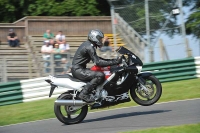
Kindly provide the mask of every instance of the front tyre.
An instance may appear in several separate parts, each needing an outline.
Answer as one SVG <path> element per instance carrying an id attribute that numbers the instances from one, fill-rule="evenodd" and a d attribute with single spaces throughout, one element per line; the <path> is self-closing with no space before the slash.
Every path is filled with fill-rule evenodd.
<path id="1" fill-rule="evenodd" d="M 59 121 L 65 124 L 74 124 L 82 122 L 83 120 L 86 116 L 88 111 L 88 107 L 87 105 L 81 106 L 74 106 L 58 105 L 54 104 L 54 112 L 56 116 Z M 60 95 L 57 99 L 70 100 L 72 100 L 72 98 L 71 94 L 64 93 Z"/>
<path id="2" fill-rule="evenodd" d="M 144 106 L 149 106 L 155 103 L 160 99 L 162 92 L 162 87 L 160 81 L 154 76 L 152 75 L 148 77 L 145 80 L 146 82 L 144 86 L 143 86 L 140 84 L 130 89 L 130 94 L 133 100 L 138 104 Z"/>

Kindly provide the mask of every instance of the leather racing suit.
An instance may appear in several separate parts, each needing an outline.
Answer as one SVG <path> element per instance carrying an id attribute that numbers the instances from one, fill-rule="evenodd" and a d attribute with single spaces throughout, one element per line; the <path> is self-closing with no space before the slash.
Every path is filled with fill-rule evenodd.
<path id="1" fill-rule="evenodd" d="M 104 81 L 105 76 L 103 72 L 94 71 L 90 71 L 92 70 L 86 68 L 87 63 L 88 63 L 92 60 L 95 65 L 104 67 L 105 66 L 109 66 L 116 65 L 120 63 L 120 60 L 118 59 L 104 59 L 100 57 L 96 54 L 96 46 L 93 44 L 88 40 L 88 41 L 83 42 L 77 50 L 73 59 L 72 64 L 72 75 L 76 78 L 81 80 L 87 82 L 86 88 L 84 88 L 88 91 L 86 92 L 89 93 L 94 89 L 96 89 L 96 87 Z"/>

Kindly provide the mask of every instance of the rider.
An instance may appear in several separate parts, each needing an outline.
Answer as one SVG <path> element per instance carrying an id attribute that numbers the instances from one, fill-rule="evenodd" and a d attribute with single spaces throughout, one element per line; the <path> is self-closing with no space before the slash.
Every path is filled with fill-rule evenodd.
<path id="1" fill-rule="evenodd" d="M 122 58 L 121 57 L 116 59 L 104 59 L 100 57 L 97 56 L 96 51 L 97 47 L 101 48 L 103 44 L 102 42 L 104 37 L 104 34 L 99 30 L 97 29 L 93 29 L 95 30 L 91 30 L 88 35 L 88 40 L 82 43 L 79 47 L 74 56 L 72 63 L 72 67 L 71 71 L 73 76 L 78 79 L 88 82 L 78 96 L 81 99 L 87 102 L 94 102 L 95 100 L 88 95 L 90 93 L 99 85 L 104 81 L 105 76 L 103 72 L 97 71 L 91 71 L 91 70 L 86 68 L 87 63 L 88 63 L 92 60 L 95 65 L 104 67 L 106 66 L 110 66 L 119 64 L 122 62 Z"/>

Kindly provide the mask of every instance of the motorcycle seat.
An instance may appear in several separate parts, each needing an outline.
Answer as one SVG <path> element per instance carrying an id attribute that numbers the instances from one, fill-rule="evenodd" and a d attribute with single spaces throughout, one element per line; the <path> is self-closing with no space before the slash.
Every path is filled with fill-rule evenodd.
<path id="1" fill-rule="evenodd" d="M 73 76 L 69 74 L 66 74 L 62 75 L 57 75 L 53 77 L 60 78 L 68 78 L 73 81 L 78 82 L 85 82 L 83 81 L 82 81 L 73 77 Z"/>

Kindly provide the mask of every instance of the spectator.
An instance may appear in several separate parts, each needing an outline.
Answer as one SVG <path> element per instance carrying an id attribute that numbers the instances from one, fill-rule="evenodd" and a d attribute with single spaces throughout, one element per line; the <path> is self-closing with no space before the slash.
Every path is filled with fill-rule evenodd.
<path id="1" fill-rule="evenodd" d="M 45 61 L 44 65 L 45 69 L 45 72 L 48 73 L 50 72 L 50 69 L 46 67 L 49 67 L 50 65 L 50 57 L 53 50 L 53 46 L 51 45 L 50 44 L 48 41 L 45 41 L 45 46 L 44 44 L 41 48 L 41 51 L 43 55 L 42 56 L 44 61 Z"/>
<path id="2" fill-rule="evenodd" d="M 45 33 L 43 35 L 44 40 L 44 44 L 47 42 L 51 44 L 52 46 L 56 43 L 53 42 L 55 42 L 54 39 L 54 35 L 48 28 Z"/>
<path id="3" fill-rule="evenodd" d="M 70 48 L 69 44 L 66 44 L 66 43 L 62 45 L 59 45 L 59 47 L 62 51 L 62 53 L 69 52 Z"/>
<path id="4" fill-rule="evenodd" d="M 65 35 L 62 34 L 62 31 L 59 31 L 55 38 L 56 39 L 56 43 L 59 44 L 59 48 L 62 49 L 63 52 L 68 51 L 70 49 L 69 44 L 67 44 Z"/>
<path id="5" fill-rule="evenodd" d="M 59 44 L 59 48 L 63 51 L 61 52 L 64 53 L 69 52 L 70 48 L 69 44 L 67 44 L 65 35 L 62 34 L 62 31 L 59 31 L 55 38 L 56 39 L 56 43 Z"/>
<path id="6" fill-rule="evenodd" d="M 112 48 L 110 46 L 110 42 L 107 36 L 105 36 L 103 40 L 103 45 L 100 49 L 101 52 L 106 52 L 102 55 L 105 56 L 107 56 L 107 58 L 110 58 L 110 55 L 112 51 Z"/>
<path id="7" fill-rule="evenodd" d="M 13 29 L 9 29 L 9 32 L 7 37 L 8 41 L 10 47 L 17 47 L 15 46 L 20 47 L 19 41 L 17 35 L 14 31 Z"/>
<path id="8" fill-rule="evenodd" d="M 54 58 L 56 65 L 56 66 L 60 66 L 61 58 L 62 58 L 61 53 L 61 49 L 59 48 L 59 44 L 55 44 L 54 47 L 53 51 L 51 52 L 54 53 Z"/>
<path id="9" fill-rule="evenodd" d="M 62 62 L 64 67 L 63 68 L 63 72 L 60 74 L 66 74 L 71 72 L 71 65 L 70 60 L 69 62 L 66 58 L 62 58 L 61 61 Z"/>
<path id="10" fill-rule="evenodd" d="M 48 30 L 50 29 L 46 30 L 47 31 L 43 34 L 44 40 L 45 42 L 47 40 L 51 42 L 53 40 L 54 42 L 54 34 L 50 32 L 52 31 Z"/>
<path id="11" fill-rule="evenodd" d="M 101 48 L 101 52 L 105 52 L 109 51 L 112 52 L 112 48 L 110 46 L 110 42 L 107 36 L 105 36 L 103 42 L 103 46 Z"/>
<path id="12" fill-rule="evenodd" d="M 49 40 L 50 45 L 54 46 L 55 42 L 54 39 L 50 39 L 52 40 Z"/>

